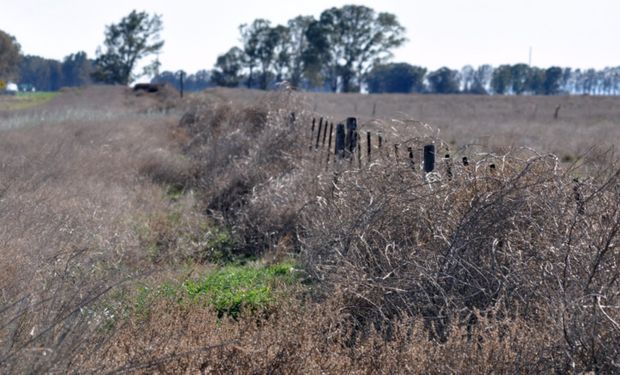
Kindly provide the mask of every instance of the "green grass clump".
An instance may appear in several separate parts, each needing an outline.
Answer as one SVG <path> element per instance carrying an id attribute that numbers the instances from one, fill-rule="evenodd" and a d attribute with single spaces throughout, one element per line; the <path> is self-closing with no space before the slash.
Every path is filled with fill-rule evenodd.
<path id="1" fill-rule="evenodd" d="M 227 266 L 219 269 L 198 280 L 188 280 L 184 284 L 187 294 L 194 298 L 203 297 L 215 308 L 220 318 L 226 315 L 236 318 L 242 310 L 254 312 L 265 309 L 276 300 L 274 289 L 279 285 L 285 285 L 292 284 L 296 278 L 293 264 L 285 262 L 266 267 L 253 265 L 235 266 Z"/>

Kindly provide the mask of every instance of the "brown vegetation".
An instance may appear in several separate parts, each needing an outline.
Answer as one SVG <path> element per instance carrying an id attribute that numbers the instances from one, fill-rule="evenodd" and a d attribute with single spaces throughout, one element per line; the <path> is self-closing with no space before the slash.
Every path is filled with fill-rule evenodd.
<path id="1" fill-rule="evenodd" d="M 193 97 L 179 106 L 181 113 L 127 94 L 115 95 L 117 117 L 2 132 L 0 161 L 0 246 L 3 250 L 0 310 L 0 368 L 7 372 L 220 373 L 544 373 L 618 372 L 620 360 L 620 287 L 618 232 L 620 225 L 620 183 L 614 155 L 586 157 L 568 168 L 555 156 L 518 148 L 492 153 L 480 145 L 460 147 L 452 157 L 468 156 L 472 163 L 466 167 L 454 162 L 451 179 L 442 160 L 435 173 L 425 176 L 407 160 L 396 160 L 391 152 L 375 149 L 372 162 L 327 161 L 325 152 L 308 149 L 313 97 L 284 92 L 257 97 L 253 92 L 217 91 Z M 278 288 L 281 298 L 260 311 L 246 311 L 234 318 L 218 317 L 211 305 L 184 296 L 185 282 L 221 263 L 259 257 L 264 263 L 292 257 L 298 264 L 301 283 Z M 447 146 L 430 126 L 403 118 L 363 121 L 364 129 L 382 129 L 387 140 L 416 150 L 431 141 L 443 152 Z M 342 116 L 322 108 L 325 116 Z"/>

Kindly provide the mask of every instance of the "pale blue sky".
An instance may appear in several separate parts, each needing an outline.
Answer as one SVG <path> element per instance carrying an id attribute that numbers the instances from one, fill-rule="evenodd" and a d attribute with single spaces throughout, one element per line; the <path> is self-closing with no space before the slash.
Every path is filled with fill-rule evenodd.
<path id="1" fill-rule="evenodd" d="M 408 42 L 395 52 L 395 61 L 404 61 L 434 69 L 444 65 L 459 68 L 466 64 L 476 65 L 527 62 L 529 47 L 533 48 L 532 64 L 543 67 L 557 65 L 584 68 L 620 65 L 620 0 L 400 0 L 368 0 L 358 1 L 320 0 L 307 1 L 281 0 L 245 1 L 151 0 L 114 0 L 98 1 L 76 0 L 1 0 L 0 29 L 16 36 L 25 53 L 60 59 L 70 53 L 83 50 L 93 57 L 97 46 L 102 43 L 105 25 L 117 22 L 134 8 L 163 15 L 165 47 L 160 57 L 164 70 L 184 69 L 189 72 L 212 67 L 217 56 L 238 43 L 238 25 L 259 18 L 268 18 L 274 23 L 282 23 L 300 14 L 317 16 L 326 8 L 353 3 L 367 5 L 378 11 L 393 12 L 407 29 Z"/>

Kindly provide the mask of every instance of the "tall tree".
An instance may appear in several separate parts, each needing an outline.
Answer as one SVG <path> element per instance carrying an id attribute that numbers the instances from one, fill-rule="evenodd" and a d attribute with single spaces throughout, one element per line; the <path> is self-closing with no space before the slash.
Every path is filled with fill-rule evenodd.
<path id="1" fill-rule="evenodd" d="M 322 71 L 325 77 L 329 81 L 332 90 L 337 91 L 339 85 L 343 92 L 355 92 L 360 90 L 363 77 L 374 65 L 382 62 L 392 56 L 392 50 L 401 45 L 405 40 L 404 34 L 405 30 L 398 21 L 395 15 L 388 13 L 377 13 L 372 9 L 364 6 L 352 5 L 347 5 L 340 8 L 332 8 L 322 12 L 320 19 L 309 26 L 307 36 L 311 45 L 309 49 L 311 53 L 307 55 L 309 62 L 323 67 Z"/>
<path id="2" fill-rule="evenodd" d="M 530 67 L 526 64 L 521 63 L 513 65 L 510 72 L 512 87 L 512 92 L 517 95 L 520 95 L 526 92 L 528 88 L 527 85 L 528 79 L 530 72 Z"/>
<path id="3" fill-rule="evenodd" d="M 551 67 L 545 70 L 543 85 L 544 95 L 555 95 L 559 94 L 560 90 L 561 80 L 562 80 L 563 72 L 562 68 L 558 67 Z"/>
<path id="4" fill-rule="evenodd" d="M 268 32 L 270 28 L 270 21 L 263 19 L 256 19 L 250 24 L 242 24 L 239 28 L 243 45 L 243 62 L 248 71 L 248 78 L 246 82 L 247 87 L 250 88 L 254 87 L 255 81 L 254 73 L 256 68 L 259 68 L 263 65 L 261 64 L 267 57 L 272 58 L 267 53 L 264 42 L 266 38 L 265 36 Z M 265 72 L 261 72 L 261 75 L 266 74 Z"/>
<path id="5" fill-rule="evenodd" d="M 92 76 L 98 81 L 106 83 L 127 85 L 135 79 L 134 70 L 138 62 L 144 58 L 159 53 L 165 43 L 160 36 L 163 27 L 161 15 L 150 15 L 145 12 L 138 12 L 133 10 L 129 15 L 121 19 L 119 23 L 106 26 L 104 46 L 105 52 L 99 47 L 95 63 L 95 71 Z M 157 59 L 150 63 L 156 63 Z M 145 70 L 149 71 L 148 65 Z"/>
<path id="6" fill-rule="evenodd" d="M 287 22 L 290 47 L 289 51 L 290 55 L 290 70 L 289 79 L 292 86 L 297 88 L 302 85 L 302 81 L 306 72 L 306 68 L 304 54 L 309 48 L 309 44 L 307 36 L 307 31 L 309 27 L 316 20 L 311 16 L 299 16 Z"/>
<path id="7" fill-rule="evenodd" d="M 85 52 L 80 51 L 74 54 L 70 54 L 63 60 L 62 67 L 62 77 L 63 75 L 62 85 L 67 87 L 87 85 L 92 82 L 90 76 L 93 69 L 93 62 L 90 60 Z"/>
<path id="8" fill-rule="evenodd" d="M 18 81 L 18 85 L 25 85 L 34 87 L 37 91 L 56 91 L 63 85 L 63 80 L 62 63 L 56 60 L 47 59 L 37 56 L 32 56 L 28 55 L 23 57 L 20 62 L 20 77 Z"/>
<path id="9" fill-rule="evenodd" d="M 442 94 L 453 94 L 459 92 L 459 72 L 455 70 L 452 70 L 446 67 L 443 67 L 439 69 L 430 73 L 427 78 L 428 80 L 431 92 Z"/>
<path id="10" fill-rule="evenodd" d="M 14 37 L 1 30 L 0 31 L 0 80 L 5 80 L 14 79 L 18 72 L 18 66 L 20 58 L 20 46 Z"/>
<path id="11" fill-rule="evenodd" d="M 243 79 L 242 71 L 245 55 L 243 51 L 237 47 L 233 47 L 226 53 L 218 57 L 213 71 L 212 72 L 211 79 L 214 84 L 218 86 L 231 87 L 237 87 Z"/>
<path id="12" fill-rule="evenodd" d="M 509 93 L 511 87 L 512 77 L 512 70 L 510 65 L 501 65 L 493 71 L 491 82 L 491 87 L 494 93 L 502 95 Z"/>
<path id="13" fill-rule="evenodd" d="M 484 95 L 488 94 L 488 91 L 493 74 L 493 66 L 485 64 L 480 66 L 474 71 L 473 76 L 473 80 L 472 85 L 470 88 L 470 93 L 475 94 Z"/>

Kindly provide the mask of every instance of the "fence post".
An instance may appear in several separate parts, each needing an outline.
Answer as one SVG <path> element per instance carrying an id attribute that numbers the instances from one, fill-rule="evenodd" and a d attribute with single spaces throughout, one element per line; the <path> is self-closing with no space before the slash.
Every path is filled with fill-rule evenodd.
<path id="1" fill-rule="evenodd" d="M 451 159 L 450 154 L 445 154 L 446 173 L 449 180 L 452 180 L 453 176 L 452 167 L 452 163 Z"/>
<path id="2" fill-rule="evenodd" d="M 296 120 L 296 114 L 295 112 L 291 112 L 290 114 L 289 121 L 289 125 L 292 126 L 295 124 Z"/>
<path id="3" fill-rule="evenodd" d="M 319 121 L 318 134 L 317 132 L 315 148 L 318 149 L 319 147 L 320 136 L 321 134 L 323 122 L 323 117 L 321 117 Z"/>
<path id="4" fill-rule="evenodd" d="M 322 142 L 322 148 L 326 147 L 325 146 L 326 139 L 327 133 L 327 127 L 329 122 L 327 121 L 326 120 L 323 133 Z"/>
<path id="5" fill-rule="evenodd" d="M 435 166 L 435 145 L 431 144 L 429 145 L 425 145 L 424 148 L 424 170 L 427 174 L 428 173 L 433 171 Z"/>
<path id="6" fill-rule="evenodd" d="M 328 167 L 330 159 L 331 151 L 332 139 L 333 127 L 333 123 L 330 123 L 329 138 L 328 143 L 327 152 L 326 171 Z"/>
<path id="7" fill-rule="evenodd" d="M 398 159 L 399 157 L 399 148 L 398 144 L 394 144 L 394 149 L 395 159 Z"/>
<path id="8" fill-rule="evenodd" d="M 183 98 L 184 94 L 184 74 L 182 71 L 180 74 L 180 97 Z"/>
<path id="9" fill-rule="evenodd" d="M 335 153 L 336 157 L 343 158 L 345 157 L 345 128 L 344 124 L 340 123 L 341 124 L 337 124 L 336 130 L 335 147 Z"/>
<path id="10" fill-rule="evenodd" d="M 463 166 L 469 166 L 469 161 L 467 157 L 465 155 L 462 159 Z"/>
<path id="11" fill-rule="evenodd" d="M 345 144 L 347 156 L 351 157 L 355 151 L 357 147 L 357 121 L 355 117 L 349 117 L 346 121 L 346 129 L 347 131 L 345 140 Z"/>
<path id="12" fill-rule="evenodd" d="M 355 137 L 357 145 L 357 149 L 358 163 L 360 169 L 362 167 L 362 163 L 361 158 L 362 160 L 361 153 L 361 139 L 359 135 L 359 132 L 356 131 L 355 133 Z"/>
<path id="13" fill-rule="evenodd" d="M 371 132 L 369 131 L 367 131 L 367 163 L 370 164 L 371 160 L 371 155 L 372 151 L 371 144 Z"/>
<path id="14" fill-rule="evenodd" d="M 314 137 L 314 133 L 316 121 L 316 118 L 313 118 L 312 122 L 311 133 L 310 141 L 310 145 L 309 149 L 312 150 L 313 146 Z"/>
<path id="15" fill-rule="evenodd" d="M 408 153 L 410 162 L 412 169 L 416 170 L 415 169 L 415 165 L 414 156 L 413 148 L 412 147 L 408 147 Z"/>

